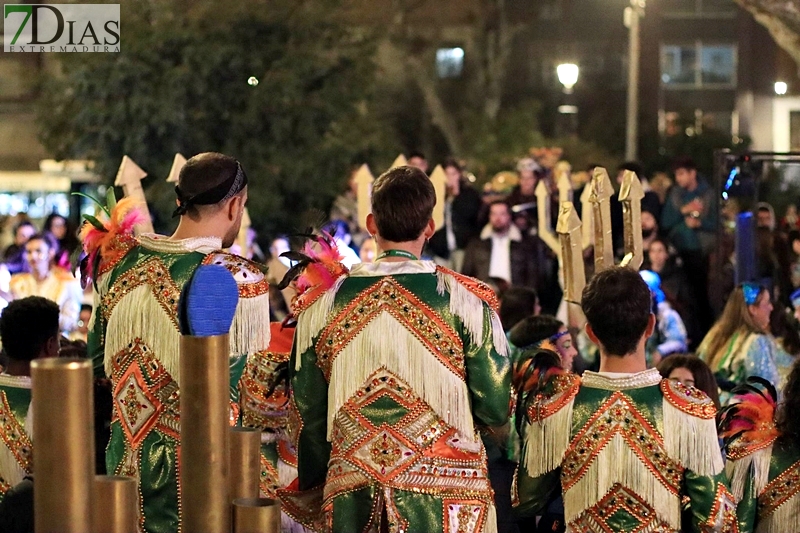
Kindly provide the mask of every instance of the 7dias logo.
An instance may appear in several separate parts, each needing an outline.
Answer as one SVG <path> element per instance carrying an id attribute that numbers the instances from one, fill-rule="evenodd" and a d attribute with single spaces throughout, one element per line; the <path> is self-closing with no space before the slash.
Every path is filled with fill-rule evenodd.
<path id="1" fill-rule="evenodd" d="M 120 4 L 4 4 L 3 43 L 5 52 L 120 52 Z"/>

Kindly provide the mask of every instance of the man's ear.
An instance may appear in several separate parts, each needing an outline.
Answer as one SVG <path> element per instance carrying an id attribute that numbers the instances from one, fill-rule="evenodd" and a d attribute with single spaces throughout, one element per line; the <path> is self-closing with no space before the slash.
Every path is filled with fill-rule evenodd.
<path id="1" fill-rule="evenodd" d="M 366 228 L 369 234 L 374 237 L 378 233 L 378 229 L 373 214 L 369 212 L 366 219 Z"/>
<path id="2" fill-rule="evenodd" d="M 48 339 L 45 345 L 45 357 L 58 357 L 60 349 L 60 334 L 56 334 L 56 335 Z"/>
<path id="3" fill-rule="evenodd" d="M 647 338 L 651 337 L 654 331 L 656 322 L 656 318 L 654 314 L 650 313 L 648 321 L 648 324 L 645 333 L 645 338 Z"/>
<path id="4" fill-rule="evenodd" d="M 428 222 L 423 232 L 426 241 L 432 237 L 436 230 L 436 226 L 435 222 L 432 217 Z"/>
<path id="5" fill-rule="evenodd" d="M 590 340 L 597 346 L 599 347 L 600 343 L 591 326 L 588 322 L 587 322 L 585 326 L 585 331 Z"/>
<path id="6" fill-rule="evenodd" d="M 231 198 L 228 204 L 227 215 L 230 221 L 236 220 L 243 206 L 244 197 L 240 194 L 237 194 Z"/>

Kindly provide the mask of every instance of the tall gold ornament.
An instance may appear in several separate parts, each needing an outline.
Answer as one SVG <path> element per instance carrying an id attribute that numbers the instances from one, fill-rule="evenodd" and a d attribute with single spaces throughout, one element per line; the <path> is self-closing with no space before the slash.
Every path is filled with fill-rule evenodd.
<path id="1" fill-rule="evenodd" d="M 140 209 L 145 220 L 135 226 L 135 234 L 150 233 L 154 231 L 150 214 L 145 194 L 141 185 L 141 180 L 148 176 L 132 159 L 125 155 L 118 170 L 114 184 L 116 186 L 121 186 L 125 197 L 134 198 Z"/>
<path id="2" fill-rule="evenodd" d="M 619 196 L 623 211 L 624 239 L 625 255 L 621 262 L 621 266 L 627 266 L 638 271 L 643 261 L 642 230 L 641 225 L 641 201 L 644 197 L 644 192 L 640 181 L 633 171 L 626 170 L 623 175 L 623 180 Z"/>

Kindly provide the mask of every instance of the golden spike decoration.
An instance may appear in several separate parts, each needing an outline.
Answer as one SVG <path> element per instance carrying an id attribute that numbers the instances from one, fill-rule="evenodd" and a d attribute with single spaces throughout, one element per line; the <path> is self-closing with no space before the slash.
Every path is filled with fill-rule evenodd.
<path id="1" fill-rule="evenodd" d="M 550 215 L 550 193 L 546 185 L 543 180 L 539 180 L 534 192 L 537 200 L 538 232 L 539 237 L 556 255 L 560 256 L 561 252 L 561 248 L 557 238 L 552 229 Z"/>
<path id="2" fill-rule="evenodd" d="M 141 180 L 148 175 L 131 159 L 125 154 L 118 170 L 114 184 L 116 186 L 121 186 L 125 197 L 133 197 L 139 205 L 145 220 L 141 223 L 136 225 L 135 232 L 137 234 L 154 232 L 152 221 L 144 192 L 141 184 Z"/>
<path id="3" fill-rule="evenodd" d="M 638 271 L 643 261 L 643 254 L 641 220 L 641 201 L 644 195 L 641 183 L 634 171 L 626 170 L 623 175 L 623 179 L 619 197 L 623 210 L 624 236 L 624 245 L 625 255 L 621 262 L 621 266 L 626 266 Z"/>
<path id="4" fill-rule="evenodd" d="M 595 273 L 614 266 L 613 246 L 610 209 L 610 200 L 614 192 L 608 173 L 605 168 L 596 167 L 590 184 L 591 190 L 589 201 L 592 206 L 592 214 L 594 225 L 594 241 Z M 584 214 L 584 218 L 588 215 Z"/>
<path id="5" fill-rule="evenodd" d="M 187 161 L 185 157 L 181 153 L 176 153 L 174 157 L 173 163 L 168 176 L 165 181 L 168 183 L 173 183 L 177 184 L 179 180 L 179 175 L 181 170 Z"/>
<path id="6" fill-rule="evenodd" d="M 583 258 L 583 252 L 581 232 L 581 221 L 571 201 L 561 203 L 556 230 L 560 241 L 565 287 L 564 298 L 568 303 L 581 304 L 581 295 L 586 282 Z"/>
<path id="7" fill-rule="evenodd" d="M 371 213 L 371 197 L 372 185 L 374 178 L 367 165 L 363 164 L 356 173 L 355 180 L 357 184 L 357 208 L 359 228 L 366 229 L 366 219 L 368 214 Z"/>
<path id="8" fill-rule="evenodd" d="M 569 176 L 569 171 L 565 172 L 561 172 L 557 179 L 556 184 L 557 188 L 559 192 L 559 204 L 563 204 L 565 202 L 572 202 L 572 193 L 573 191 L 571 182 Z"/>
<path id="9" fill-rule="evenodd" d="M 251 226 L 251 220 L 248 208 L 244 206 L 240 228 L 237 237 L 236 241 L 239 245 L 240 249 L 239 255 L 248 259 L 250 259 L 249 254 L 247 234 Z"/>
<path id="10" fill-rule="evenodd" d="M 432 217 L 435 223 L 437 230 L 444 226 L 446 194 L 446 175 L 441 165 L 437 165 L 430 175 L 430 179 L 433 185 L 436 195 L 436 203 L 433 210 Z"/>
<path id="11" fill-rule="evenodd" d="M 589 212 L 591 192 L 592 192 L 591 181 L 586 183 L 580 196 L 580 201 L 583 208 L 582 229 L 582 241 L 583 249 L 586 250 L 594 244 L 594 237 L 593 228 L 594 230 L 593 218 Z"/>
<path id="12" fill-rule="evenodd" d="M 401 166 L 405 166 L 409 164 L 406 158 L 403 154 L 399 154 L 392 164 L 389 168 L 388 170 L 390 170 Z"/>

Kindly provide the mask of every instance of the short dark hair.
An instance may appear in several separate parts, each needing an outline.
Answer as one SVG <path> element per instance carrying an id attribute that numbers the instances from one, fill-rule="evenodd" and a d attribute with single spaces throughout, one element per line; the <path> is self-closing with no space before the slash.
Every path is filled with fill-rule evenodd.
<path id="1" fill-rule="evenodd" d="M 43 297 L 31 296 L 21 299 L 12 301 L 0 314 L 0 335 L 5 353 L 11 359 L 25 361 L 30 361 L 34 359 L 40 354 L 48 340 L 59 336 L 59 306 L 54 302 Z"/>
<path id="2" fill-rule="evenodd" d="M 652 295 L 647 285 L 636 271 L 626 267 L 612 267 L 595 274 L 582 292 L 582 308 L 588 322 L 602 346 L 609 355 L 622 356 L 633 353 L 647 328 L 652 308 Z"/>
<path id="3" fill-rule="evenodd" d="M 497 199 L 499 200 L 494 200 L 490 202 L 488 206 L 488 207 L 490 211 L 492 207 L 496 205 L 502 205 L 506 207 L 510 215 L 511 213 L 512 215 L 512 211 L 510 203 L 508 201 L 501 199 Z"/>
<path id="4" fill-rule="evenodd" d="M 682 156 L 675 159 L 672 166 L 673 173 L 679 169 L 693 170 L 697 171 L 697 166 L 695 162 L 691 157 L 687 156 Z"/>
<path id="5" fill-rule="evenodd" d="M 638 162 L 634 161 L 628 161 L 621 164 L 618 168 L 618 172 L 627 170 L 635 173 L 639 179 L 644 178 L 644 169 L 642 165 Z"/>
<path id="6" fill-rule="evenodd" d="M 552 315 L 540 315 L 538 316 L 530 316 L 522 320 L 512 328 L 509 334 L 509 342 L 518 348 L 525 348 L 543 341 L 557 334 L 560 328 L 565 324 Z"/>
<path id="7" fill-rule="evenodd" d="M 41 240 L 48 246 L 49 250 L 52 250 L 58 252 L 59 248 L 58 241 L 52 233 L 46 232 L 41 232 L 33 235 L 29 238 L 26 244 L 36 240 Z"/>
<path id="8" fill-rule="evenodd" d="M 535 290 L 529 287 L 513 286 L 507 289 L 501 296 L 500 301 L 499 315 L 504 331 L 508 331 L 522 320 L 532 315 L 537 299 L 537 294 Z"/>
<path id="9" fill-rule="evenodd" d="M 409 160 L 415 157 L 425 160 L 426 160 L 426 158 L 424 154 L 420 151 L 411 151 L 408 158 Z"/>
<path id="10" fill-rule="evenodd" d="M 208 191 L 231 179 L 239 172 L 245 175 L 243 170 L 235 158 L 221 153 L 213 152 L 207 152 L 198 154 L 189 159 L 180 171 L 178 185 L 183 196 L 189 198 Z M 187 209 L 187 213 L 193 216 L 197 216 L 202 208 L 216 208 L 220 203 L 208 205 L 191 204 Z M 242 194 L 241 190 L 236 194 Z"/>
<path id="11" fill-rule="evenodd" d="M 416 240 L 421 234 L 431 218 L 436 199 L 435 191 L 429 177 L 422 171 L 412 166 L 402 166 L 387 171 L 375 180 L 372 193 L 372 211 L 379 234 L 382 238 L 394 242 L 404 242 Z"/>
<path id="12" fill-rule="evenodd" d="M 450 167 L 456 168 L 459 172 L 463 171 L 463 169 L 461 165 L 455 158 L 451 157 L 445 160 L 442 166 L 443 169 Z"/>

